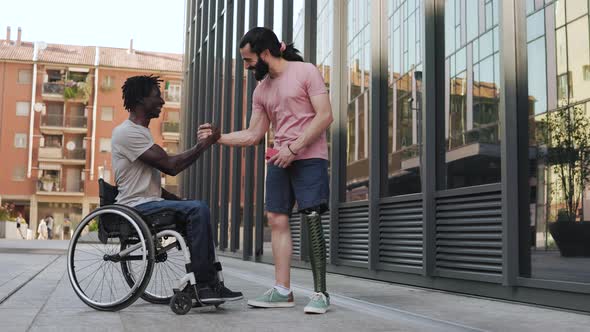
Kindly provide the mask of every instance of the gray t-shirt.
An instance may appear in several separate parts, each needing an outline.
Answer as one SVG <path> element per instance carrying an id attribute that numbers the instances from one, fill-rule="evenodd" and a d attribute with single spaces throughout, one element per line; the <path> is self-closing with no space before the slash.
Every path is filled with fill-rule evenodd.
<path id="1" fill-rule="evenodd" d="M 160 171 L 142 162 L 138 158 L 154 144 L 153 138 L 148 128 L 136 124 L 129 120 L 126 120 L 114 129 L 112 135 L 112 164 L 114 171 L 116 184 L 119 192 L 116 198 L 116 203 L 129 206 L 136 206 L 148 202 L 162 200 L 161 195 L 161 178 Z"/>

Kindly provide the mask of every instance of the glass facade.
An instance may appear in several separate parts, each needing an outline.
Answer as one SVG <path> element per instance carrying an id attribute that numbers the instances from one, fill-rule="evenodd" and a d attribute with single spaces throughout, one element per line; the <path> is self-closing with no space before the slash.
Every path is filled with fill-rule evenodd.
<path id="1" fill-rule="evenodd" d="M 529 100 L 530 216 L 530 248 L 531 271 L 522 271 L 532 278 L 590 283 L 590 174 L 590 112 L 587 105 L 590 100 L 590 48 L 588 10 L 588 1 L 562 0 L 541 2 L 527 1 L 527 27 Z"/>
<path id="2" fill-rule="evenodd" d="M 197 111 L 186 113 L 185 136 L 188 143 L 197 123 L 211 112 L 221 112 L 218 118 L 225 132 L 247 128 L 252 78 L 242 67 L 237 46 L 243 33 L 251 27 L 250 1 L 257 1 L 257 25 L 270 24 L 281 41 L 292 42 L 318 67 L 328 89 L 335 121 L 329 129 L 331 210 L 322 217 L 329 244 L 329 261 L 335 272 L 403 282 L 424 286 L 456 291 L 464 280 L 486 284 L 480 292 L 474 285 L 469 293 L 555 305 L 550 294 L 560 297 L 559 306 L 568 307 L 567 296 L 590 294 L 590 108 L 590 0 L 405 0 L 189 1 L 194 19 L 188 32 L 189 55 L 185 93 Z M 218 182 L 219 202 L 211 207 L 218 210 L 219 249 L 272 263 L 270 230 L 264 217 L 253 222 L 244 198 L 254 194 L 254 211 L 264 204 L 264 160 L 255 159 L 253 170 L 247 166 L 247 149 L 221 148 L 219 159 L 210 158 L 210 169 L 219 169 L 219 182 L 202 180 L 209 175 L 199 164 L 181 183 L 189 198 L 208 199 L 206 186 Z M 205 93 L 208 81 L 215 85 L 217 77 L 207 77 L 207 43 L 223 42 L 222 51 L 213 54 L 223 56 L 222 86 L 219 92 Z M 295 261 L 306 260 L 305 226 L 296 212 L 290 218 Z M 211 38 L 215 28 L 204 19 L 214 2 L 226 10 L 218 13 L 225 31 L 223 38 Z M 266 137 L 264 149 L 273 145 L 272 128 Z M 543 289 L 538 297 L 527 295 L 530 289 Z M 523 293 L 507 291 L 507 287 L 528 289 Z M 221 98 L 213 103 L 199 102 L 202 98 Z"/>

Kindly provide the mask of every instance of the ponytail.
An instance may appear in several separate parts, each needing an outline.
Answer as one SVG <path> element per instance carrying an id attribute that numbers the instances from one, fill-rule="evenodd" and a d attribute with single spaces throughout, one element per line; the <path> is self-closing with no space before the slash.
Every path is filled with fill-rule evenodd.
<path id="1" fill-rule="evenodd" d="M 281 53 L 281 57 L 286 60 L 289 61 L 295 61 L 302 62 L 304 61 L 301 55 L 300 56 L 300 51 L 294 47 L 294 43 L 289 43 L 291 44 L 286 44 L 285 50 Z"/>

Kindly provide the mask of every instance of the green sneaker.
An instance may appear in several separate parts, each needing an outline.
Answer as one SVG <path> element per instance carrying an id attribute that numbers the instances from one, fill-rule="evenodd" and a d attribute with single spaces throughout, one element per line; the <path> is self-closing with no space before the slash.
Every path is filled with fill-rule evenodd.
<path id="1" fill-rule="evenodd" d="M 291 291 L 286 297 L 282 295 L 273 287 L 262 295 L 258 297 L 253 300 L 248 300 L 248 305 L 253 307 L 266 308 L 283 308 L 294 307 L 295 305 L 293 294 Z"/>
<path id="2" fill-rule="evenodd" d="M 329 309 L 330 303 L 329 296 L 326 296 L 324 293 L 319 292 L 312 294 L 310 302 L 305 306 L 304 311 L 306 313 L 312 313 L 321 314 L 325 313 Z"/>

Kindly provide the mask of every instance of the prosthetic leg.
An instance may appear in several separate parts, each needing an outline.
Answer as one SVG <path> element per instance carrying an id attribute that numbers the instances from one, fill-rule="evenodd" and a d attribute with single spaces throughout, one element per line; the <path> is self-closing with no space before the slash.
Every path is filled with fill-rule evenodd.
<path id="1" fill-rule="evenodd" d="M 314 289 L 316 293 L 322 293 L 327 296 L 328 296 L 326 289 L 326 248 L 323 230 L 321 222 L 321 215 L 319 214 L 317 209 L 306 209 L 303 213 L 303 219 L 307 226 L 309 238 L 309 254 L 314 282 Z"/>

